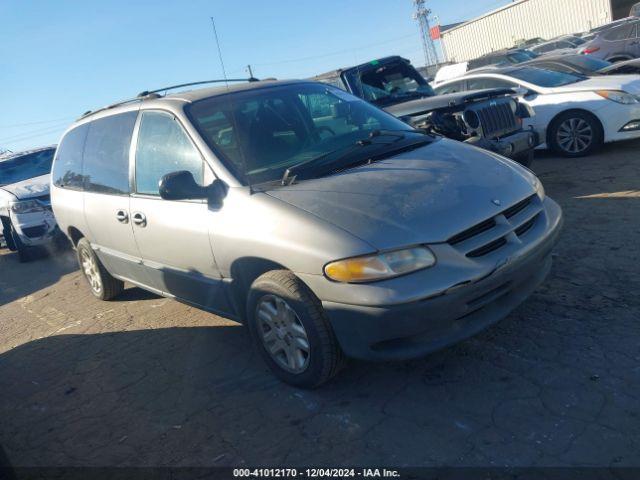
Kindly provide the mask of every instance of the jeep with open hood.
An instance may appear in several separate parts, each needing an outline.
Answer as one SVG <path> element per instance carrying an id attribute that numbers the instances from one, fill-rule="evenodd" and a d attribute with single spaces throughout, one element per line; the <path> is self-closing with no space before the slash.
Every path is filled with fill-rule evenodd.
<path id="1" fill-rule="evenodd" d="M 514 159 L 525 165 L 530 165 L 533 158 L 533 150 L 540 142 L 538 134 L 532 130 L 523 128 L 523 119 L 533 115 L 533 111 L 519 101 L 514 91 L 510 89 L 489 89 L 472 92 L 452 92 L 437 96 L 431 87 L 409 61 L 399 56 L 392 56 L 375 60 L 359 65 L 329 72 L 313 77 L 314 80 L 333 85 L 368 101 L 415 127 L 423 130 L 484 148 Z"/>

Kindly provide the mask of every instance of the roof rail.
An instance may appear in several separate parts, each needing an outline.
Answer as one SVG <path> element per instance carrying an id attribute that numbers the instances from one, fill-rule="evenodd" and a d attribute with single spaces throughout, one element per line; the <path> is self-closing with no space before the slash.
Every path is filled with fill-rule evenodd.
<path id="1" fill-rule="evenodd" d="M 183 87 L 214 83 L 239 82 L 255 82 L 260 80 L 254 77 L 248 77 L 250 78 L 232 79 L 218 79 L 202 81 L 180 84 L 158 89 L 150 91 L 144 91 L 138 94 L 138 97 L 144 97 L 148 95 L 175 89 Z"/>
<path id="2" fill-rule="evenodd" d="M 110 109 L 127 104 L 153 98 L 158 98 L 162 97 L 157 92 L 164 92 L 178 88 L 189 86 L 199 85 L 212 83 L 235 82 L 255 82 L 260 80 L 253 77 L 248 78 L 238 79 L 218 79 L 203 81 L 180 84 L 154 90 L 150 91 L 141 91 L 136 97 L 118 102 L 98 109 L 94 111 L 89 110 L 83 113 L 79 119 L 82 119 L 102 111 Z"/>

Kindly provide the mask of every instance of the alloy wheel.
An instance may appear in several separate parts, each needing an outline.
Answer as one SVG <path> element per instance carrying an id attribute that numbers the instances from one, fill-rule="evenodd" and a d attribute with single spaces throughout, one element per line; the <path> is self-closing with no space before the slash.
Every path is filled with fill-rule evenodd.
<path id="1" fill-rule="evenodd" d="M 556 138 L 557 142 L 561 149 L 571 154 L 579 154 L 587 150 L 592 144 L 594 140 L 594 132 L 592 127 L 588 122 L 581 118 L 569 118 L 560 124 L 557 131 Z"/>
<path id="2" fill-rule="evenodd" d="M 264 347 L 274 361 L 283 369 L 294 374 L 300 374 L 308 367 L 310 356 L 310 343 L 305 329 L 298 316 L 285 300 L 275 295 L 265 295 L 257 305 L 256 310 L 258 322 L 258 331 Z"/>
<path id="3" fill-rule="evenodd" d="M 96 258 L 84 249 L 81 253 L 81 260 L 83 272 L 92 289 L 96 293 L 100 293 L 102 289 L 102 282 L 100 276 L 99 268 L 95 259 Z"/>

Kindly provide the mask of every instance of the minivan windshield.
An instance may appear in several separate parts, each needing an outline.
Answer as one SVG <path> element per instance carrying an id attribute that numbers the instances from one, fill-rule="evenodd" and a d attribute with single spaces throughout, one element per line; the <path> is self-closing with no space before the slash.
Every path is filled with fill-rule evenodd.
<path id="1" fill-rule="evenodd" d="M 210 97 L 186 106 L 185 110 L 192 123 L 210 147 L 240 181 L 251 184 L 280 180 L 287 168 L 324 156 L 330 156 L 336 152 L 342 157 L 352 146 L 363 140 L 368 142 L 367 153 L 377 154 L 387 148 L 394 138 L 384 138 L 383 131 L 401 131 L 411 137 L 419 135 L 412 128 L 389 114 L 342 90 L 331 86 L 315 83 L 293 83 L 252 89 Z M 373 133 L 375 138 L 375 142 L 370 141 Z"/>
<path id="2" fill-rule="evenodd" d="M 352 90 L 366 100 L 380 106 L 384 106 L 417 98 L 434 96 L 435 94 L 432 88 L 416 70 L 411 65 L 404 61 L 382 64 L 378 64 L 374 61 L 366 67 L 352 69 L 345 74 Z"/>
<path id="3" fill-rule="evenodd" d="M 579 82 L 587 79 L 587 77 L 577 74 L 572 74 L 548 70 L 532 67 L 523 67 L 509 71 L 508 75 L 516 79 L 522 80 L 541 87 L 553 88 Z"/>
<path id="4" fill-rule="evenodd" d="M 0 160 L 0 186 L 8 185 L 51 173 L 52 162 L 55 150 L 53 149 L 47 149 L 27 154 L 14 156 L 4 160 Z"/>

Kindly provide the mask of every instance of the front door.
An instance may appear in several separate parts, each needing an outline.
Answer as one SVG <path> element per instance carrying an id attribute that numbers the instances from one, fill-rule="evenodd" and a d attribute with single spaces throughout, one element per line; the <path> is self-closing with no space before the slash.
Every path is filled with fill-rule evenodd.
<path id="1" fill-rule="evenodd" d="M 158 190 L 159 181 L 167 173 L 184 170 L 191 172 L 198 183 L 205 186 L 215 179 L 211 171 L 179 122 L 172 114 L 163 111 L 147 110 L 140 115 L 135 153 L 134 190 L 131 196 L 130 210 L 134 234 L 143 259 L 143 263 L 153 286 L 163 292 L 212 311 L 224 313 L 229 311 L 226 293 L 222 287 L 222 279 L 215 261 L 209 237 L 209 226 L 215 213 L 210 211 L 206 201 L 202 200 L 171 201 L 160 198 Z"/>

